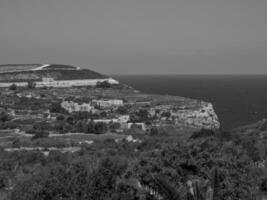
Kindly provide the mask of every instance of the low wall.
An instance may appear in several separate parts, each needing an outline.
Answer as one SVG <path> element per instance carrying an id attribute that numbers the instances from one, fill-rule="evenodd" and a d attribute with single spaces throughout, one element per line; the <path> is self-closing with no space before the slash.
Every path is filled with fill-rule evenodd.
<path id="1" fill-rule="evenodd" d="M 81 86 L 95 86 L 98 82 L 102 82 L 106 81 L 110 83 L 111 84 L 118 84 L 119 82 L 114 79 L 110 78 L 105 78 L 107 79 L 89 79 L 73 80 L 69 80 L 51 81 L 46 81 L 34 82 L 36 83 L 36 87 L 64 87 Z M 13 84 L 14 84 L 20 87 L 27 87 L 29 83 L 25 82 L 2 82 L 1 84 L 0 82 L 0 87 L 9 87 Z"/>

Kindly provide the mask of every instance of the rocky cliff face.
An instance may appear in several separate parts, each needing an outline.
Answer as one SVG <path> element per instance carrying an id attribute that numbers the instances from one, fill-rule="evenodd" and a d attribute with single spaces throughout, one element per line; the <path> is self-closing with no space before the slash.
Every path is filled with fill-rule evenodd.
<path id="1" fill-rule="evenodd" d="M 212 104 L 210 103 L 205 102 L 201 102 L 198 109 L 189 109 L 179 110 L 175 113 L 177 117 L 176 124 L 185 127 L 201 128 L 210 129 L 219 129 L 220 127 L 220 123 L 217 115 L 216 114 Z"/>

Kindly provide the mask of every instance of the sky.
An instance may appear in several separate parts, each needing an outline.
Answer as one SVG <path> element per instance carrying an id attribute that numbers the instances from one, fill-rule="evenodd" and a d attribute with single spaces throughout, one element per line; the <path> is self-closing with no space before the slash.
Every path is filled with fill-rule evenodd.
<path id="1" fill-rule="evenodd" d="M 0 0 L 0 64 L 37 63 L 48 63 L 67 64 L 84 67 L 106 74 L 267 74 L 267 0 Z"/>

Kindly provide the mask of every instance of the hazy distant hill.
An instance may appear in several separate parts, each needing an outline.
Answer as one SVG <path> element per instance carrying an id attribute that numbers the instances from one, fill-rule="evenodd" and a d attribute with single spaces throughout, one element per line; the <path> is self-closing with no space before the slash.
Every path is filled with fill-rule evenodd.
<path id="1" fill-rule="evenodd" d="M 9 64 L 7 65 L 0 65 L 0 82 L 15 81 L 23 81 L 27 80 L 40 81 L 44 78 L 52 78 L 56 80 L 61 80 L 84 79 L 92 79 L 107 78 L 107 77 L 99 73 L 86 69 L 80 69 L 82 68 L 66 65 L 58 65 L 53 64 L 49 65 L 49 64 L 44 65 L 38 64 L 25 64 L 17 65 L 19 64 L 11 65 L 13 64 Z"/>
<path id="2" fill-rule="evenodd" d="M 44 86 L 63 87 L 85 85 L 94 85 L 98 82 L 107 81 L 112 84 L 116 84 L 119 83 L 115 80 L 106 76 L 91 70 L 73 66 L 66 65 L 52 64 L 8 64 L 6 65 L 0 65 L 0 87 L 7 87 L 11 84 L 17 84 L 20 86 L 24 86 L 27 82 L 32 81 L 36 82 L 38 87 Z"/>

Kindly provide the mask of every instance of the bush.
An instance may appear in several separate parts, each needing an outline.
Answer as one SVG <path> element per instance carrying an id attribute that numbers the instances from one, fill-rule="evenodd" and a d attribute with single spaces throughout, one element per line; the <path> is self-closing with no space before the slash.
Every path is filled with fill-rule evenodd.
<path id="1" fill-rule="evenodd" d="M 159 133 L 159 131 L 157 127 L 152 127 L 150 130 L 149 134 L 152 136 L 158 135 Z"/>
<path id="2" fill-rule="evenodd" d="M 126 106 L 119 106 L 116 111 L 117 113 L 123 115 L 128 113 L 128 110 Z"/>
<path id="3" fill-rule="evenodd" d="M 215 136 L 215 132 L 213 130 L 207 129 L 200 129 L 202 130 L 193 133 L 190 138 L 193 139 L 204 137 L 206 137 Z"/>
<path id="4" fill-rule="evenodd" d="M 64 115 L 60 115 L 56 117 L 57 121 L 64 121 L 65 119 Z"/>
<path id="5" fill-rule="evenodd" d="M 92 121 L 90 121 L 87 125 L 87 133 L 95 133 L 95 123 Z"/>
<path id="6" fill-rule="evenodd" d="M 71 131 L 72 130 L 72 126 L 67 123 L 68 122 L 63 121 L 59 121 L 55 124 L 54 129 L 55 130 L 57 131 L 61 134 L 63 134 Z"/>

